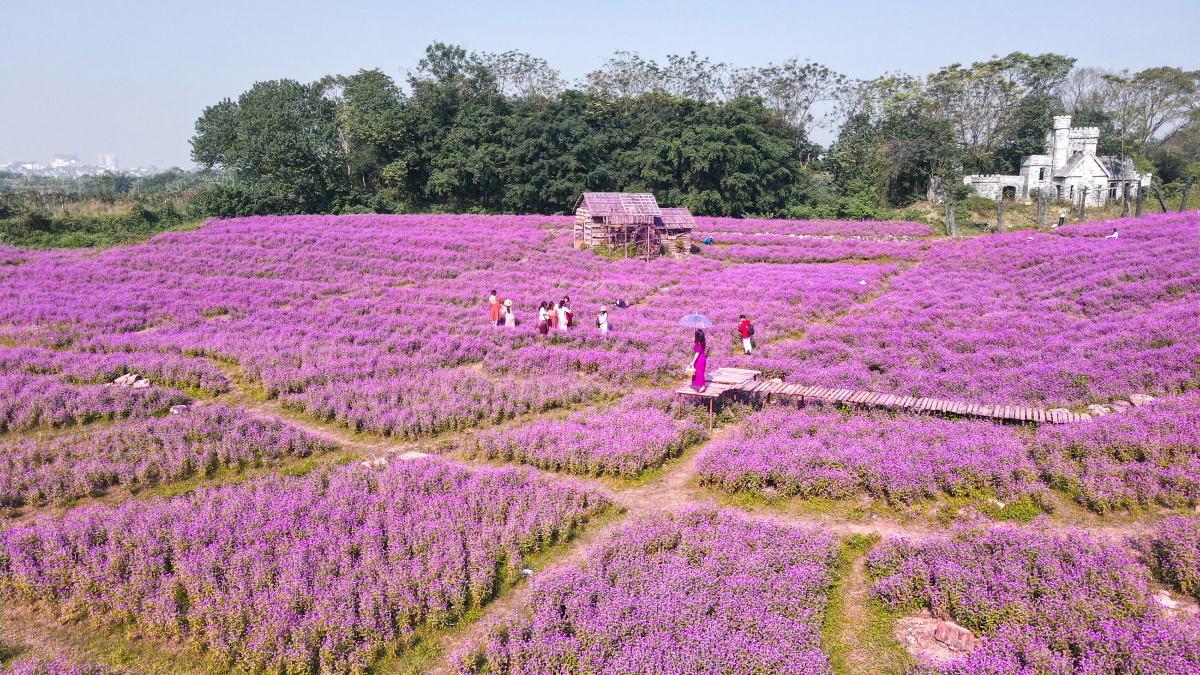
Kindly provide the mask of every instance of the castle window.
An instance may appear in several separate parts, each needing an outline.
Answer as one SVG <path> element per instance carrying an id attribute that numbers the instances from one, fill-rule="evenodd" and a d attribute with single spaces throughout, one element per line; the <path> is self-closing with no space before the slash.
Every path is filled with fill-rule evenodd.
<path id="1" fill-rule="evenodd" d="M 1045 169 L 1044 167 L 1039 169 L 1039 181 L 1044 180 L 1045 176 Z"/>

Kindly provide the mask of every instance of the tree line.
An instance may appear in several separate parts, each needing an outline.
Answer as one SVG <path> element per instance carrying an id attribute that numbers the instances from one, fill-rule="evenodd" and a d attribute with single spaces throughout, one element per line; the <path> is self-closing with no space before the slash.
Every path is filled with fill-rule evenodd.
<path id="1" fill-rule="evenodd" d="M 892 72 L 871 80 L 853 80 L 821 64 L 792 59 L 763 67 L 735 68 L 690 54 L 660 63 L 621 51 L 581 81 L 569 85 L 546 61 L 521 52 L 477 53 L 435 42 L 401 85 L 379 68 L 307 83 L 290 80 L 259 82 L 238 97 L 208 106 L 198 120 L 192 142 L 194 162 L 227 177 L 198 192 L 192 203 L 208 215 L 438 211 L 534 213 L 567 213 L 581 191 L 652 191 L 664 203 L 707 215 L 818 218 L 874 218 L 923 198 L 932 177 L 957 185 L 969 173 L 1017 173 L 1021 155 L 1042 153 L 1053 115 L 1074 114 L 1075 124 L 1101 127 L 1101 153 L 1126 156 L 1167 185 L 1191 179 L 1200 171 L 1200 72 L 1162 66 L 1133 73 L 1081 68 L 1068 56 L 1014 54 L 968 65 L 954 64 L 922 77 Z M 836 130 L 835 140 L 826 148 L 809 141 L 814 128 Z"/>

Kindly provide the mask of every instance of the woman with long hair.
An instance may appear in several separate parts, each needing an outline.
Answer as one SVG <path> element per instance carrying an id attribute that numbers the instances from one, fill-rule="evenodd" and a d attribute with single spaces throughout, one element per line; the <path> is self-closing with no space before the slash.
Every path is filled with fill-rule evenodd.
<path id="1" fill-rule="evenodd" d="M 557 328 L 558 320 L 558 312 L 554 301 L 547 301 L 546 303 L 548 318 L 548 327 L 551 331 Z"/>
<path id="2" fill-rule="evenodd" d="M 541 335 L 546 335 L 548 331 L 548 313 L 545 301 L 542 301 L 539 306 L 538 315 L 538 330 Z"/>
<path id="3" fill-rule="evenodd" d="M 704 393 L 706 390 L 705 369 L 706 363 L 706 348 L 705 335 L 703 329 L 696 329 L 694 337 L 694 355 L 690 367 L 693 371 L 691 386 L 699 393 Z"/>

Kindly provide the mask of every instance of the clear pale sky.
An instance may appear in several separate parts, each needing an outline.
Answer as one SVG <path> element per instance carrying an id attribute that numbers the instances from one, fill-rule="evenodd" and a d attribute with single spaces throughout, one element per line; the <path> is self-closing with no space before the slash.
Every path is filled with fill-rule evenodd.
<path id="1" fill-rule="evenodd" d="M 521 50 L 546 59 L 571 82 L 599 66 L 616 49 L 630 50 L 657 60 L 691 51 L 737 66 L 759 65 L 792 57 L 815 60 L 853 77 L 869 78 L 890 70 L 922 74 L 954 62 L 968 63 L 1015 51 L 1065 53 L 1084 65 L 1136 70 L 1161 65 L 1200 69 L 1200 3 L 1196 0 L 997 2 L 917 2 L 833 0 L 819 3 L 748 0 L 741 2 L 614 0 L 585 2 L 411 1 L 276 2 L 211 0 L 190 2 L 0 0 L 0 160 L 47 161 L 56 153 L 78 153 L 83 163 L 94 163 L 97 153 L 117 153 L 122 165 L 191 166 L 189 139 L 202 108 L 228 96 L 234 98 L 257 81 L 284 78 L 310 81 L 325 75 L 379 67 L 401 82 L 432 40 L 456 43 L 477 51 Z"/>

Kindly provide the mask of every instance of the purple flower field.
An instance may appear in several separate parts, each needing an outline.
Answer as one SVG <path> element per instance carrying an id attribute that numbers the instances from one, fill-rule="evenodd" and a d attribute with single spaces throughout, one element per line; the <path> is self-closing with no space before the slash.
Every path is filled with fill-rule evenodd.
<path id="1" fill-rule="evenodd" d="M 452 657 L 452 670 L 460 675 L 518 673 L 760 673 L 829 674 L 828 658 L 820 651 L 820 630 L 836 547 L 828 535 L 749 521 L 729 513 L 709 510 L 688 510 L 676 514 L 648 517 L 629 523 L 589 554 L 585 565 L 551 570 L 533 584 L 532 616 L 494 626 L 483 644 L 471 644 Z"/>
<path id="2" fill-rule="evenodd" d="M 571 414 L 564 419 L 545 420 L 510 429 L 485 431 L 474 439 L 470 452 L 474 457 L 523 463 L 549 470 L 596 476 L 607 475 L 631 478 L 650 468 L 661 466 L 664 461 L 707 437 L 706 430 L 693 422 L 675 420 L 662 406 L 645 405 L 644 397 L 633 395 L 630 400 L 607 410 Z"/>
<path id="3" fill-rule="evenodd" d="M 1148 571 L 1118 547 L 1096 542 L 1084 534 L 1045 534 L 1034 528 L 996 528 L 984 530 L 971 529 L 918 544 L 902 540 L 892 541 L 867 555 L 871 596 L 898 610 L 928 609 L 934 616 L 949 618 L 986 639 L 978 649 L 944 665 L 919 667 L 919 672 L 942 673 L 1193 673 L 1200 672 L 1200 622 L 1193 618 L 1172 619 L 1161 616 L 1149 600 Z"/>
<path id="4" fill-rule="evenodd" d="M 1200 600 L 1200 516 L 1176 516 L 1159 522 L 1155 532 L 1135 542 L 1147 559 L 1156 576 L 1179 591 Z"/>
<path id="5" fill-rule="evenodd" d="M 909 415 L 890 416 L 885 413 L 853 414 L 809 408 L 799 411 L 778 408 L 756 413 L 744 422 L 739 434 L 707 446 L 697 461 L 697 472 L 702 482 L 729 492 L 771 490 L 784 497 L 839 499 L 866 492 L 896 504 L 908 504 L 944 493 L 956 496 L 1036 497 L 1045 489 L 1038 481 L 1038 471 L 1020 437 L 1012 429 L 986 421 L 956 421 Z"/>
<path id="6" fill-rule="evenodd" d="M 47 501 L 60 504 L 72 499 L 98 495 L 111 486 L 150 486 L 187 479 L 194 475 L 210 475 L 222 467 L 238 470 L 275 464 L 287 457 L 302 457 L 332 449 L 331 445 L 277 421 L 263 421 L 222 406 L 211 406 L 192 410 L 185 415 L 126 421 L 101 429 L 92 429 L 52 439 L 0 439 L 0 506 L 16 506 Z"/>
<path id="7" fill-rule="evenodd" d="M 417 627 L 450 625 L 489 600 L 501 584 L 518 578 L 525 556 L 568 538 L 607 504 L 604 498 L 575 484 L 539 480 L 512 469 L 467 472 L 431 459 L 373 471 L 356 466 L 311 474 L 304 478 L 269 477 L 165 500 L 134 501 L 117 507 L 83 507 L 58 518 L 0 529 L 0 594 L 6 601 L 41 605 L 66 617 L 86 617 L 96 622 L 133 623 L 152 636 L 181 636 L 202 645 L 218 662 L 253 672 L 360 672 L 385 651 L 402 648 Z"/>
<path id="8" fill-rule="evenodd" d="M 1200 224 L 1192 212 L 963 238 L 940 238 L 921 223 L 698 219 L 697 238 L 714 237 L 688 260 L 637 260 L 572 249 L 571 217 L 447 215 L 292 216 L 218 220 L 117 250 L 41 252 L 0 249 L 0 507 L 0 549 L 0 596 L 6 604 L 38 607 L 71 626 L 124 624 L 154 639 L 194 645 L 224 668 L 253 673 L 361 673 L 417 643 L 455 635 L 487 605 L 505 610 L 483 638 L 445 651 L 456 673 L 831 673 L 822 635 L 839 544 L 830 532 L 776 525 L 729 511 L 696 510 L 697 483 L 724 491 L 826 500 L 867 494 L 902 508 L 945 497 L 1050 505 L 1074 498 L 1107 527 L 1112 511 L 1163 520 L 1130 551 L 1064 528 L 1059 514 L 1033 528 L 982 528 L 913 542 L 891 535 L 867 559 L 872 597 L 899 612 L 926 608 L 985 637 L 980 648 L 948 664 L 915 666 L 921 673 L 1200 673 L 1200 625 L 1169 616 L 1150 600 L 1153 578 L 1195 597 L 1200 580 L 1197 520 L 1173 511 L 1200 506 Z M 708 367 L 751 368 L 789 382 L 999 405 L 1029 404 L 1078 410 L 1144 393 L 1158 398 L 1142 407 L 1066 426 L 1008 426 L 985 421 L 831 408 L 735 407 L 719 416 L 717 440 L 658 474 L 644 474 L 708 438 L 668 403 L 692 355 L 692 332 L 678 323 L 689 312 L 708 316 Z M 338 464 L 291 478 L 277 464 L 336 448 L 282 421 L 262 421 L 237 408 L 252 403 L 337 427 L 349 459 L 360 447 L 392 458 L 382 469 Z M 610 530 L 544 573 L 541 553 L 574 535 L 613 503 L 624 505 Z M 539 334 L 537 305 L 570 296 L 575 326 Z M 139 488 L 201 476 L 220 483 L 169 499 L 153 498 Z M 643 477 L 637 486 L 482 466 L 471 460 L 516 463 L 584 477 Z M 513 302 L 516 327 L 490 325 L 485 300 L 492 289 Z M 396 458 L 445 433 L 456 454 L 410 461 Z M 532 602 L 517 609 L 491 602 L 529 574 Z M 756 353 L 744 357 L 735 327 L 741 313 L 755 322 Z M 88 667 L 29 661 L 12 666 L 27 674 Z M 144 390 L 109 384 L 133 372 L 154 382 Z M 595 328 L 600 305 L 608 306 L 609 333 Z M 167 415 L 178 403 L 196 403 L 185 415 Z"/>
<path id="9" fill-rule="evenodd" d="M 158 388 L 134 389 L 98 385 L 82 386 L 69 385 L 51 377 L 0 373 L 0 433 L 8 431 L 23 431 L 44 427 L 65 427 L 103 420 L 109 421 L 131 417 L 142 417 L 166 413 L 172 406 L 188 402 L 188 398 L 178 390 Z"/>
<path id="10" fill-rule="evenodd" d="M 1096 511 L 1104 512 L 1154 504 L 1171 507 L 1195 507 L 1200 501 L 1200 393 L 1190 392 L 1181 396 L 1157 400 L 1145 407 L 1075 425 L 1041 428 L 1032 447 L 1034 457 L 1049 485 L 1071 492 L 1079 502 Z"/>
<path id="11" fill-rule="evenodd" d="M 787 380 L 819 386 L 836 386 L 956 400 L 1073 407 L 1143 392 L 1157 395 L 1197 386 L 1200 369 L 1200 279 L 1195 261 L 1200 257 L 1196 212 L 1113 221 L 1100 229 L 1118 227 L 1124 238 L 1115 239 L 1016 232 L 934 247 L 919 265 L 892 279 L 886 292 L 827 326 L 813 326 L 803 339 L 767 346 L 764 361 L 789 374 Z"/>

